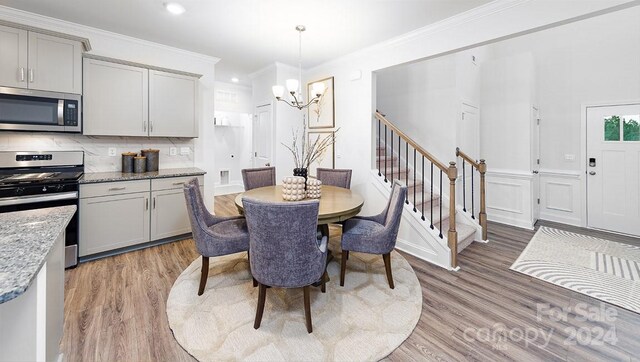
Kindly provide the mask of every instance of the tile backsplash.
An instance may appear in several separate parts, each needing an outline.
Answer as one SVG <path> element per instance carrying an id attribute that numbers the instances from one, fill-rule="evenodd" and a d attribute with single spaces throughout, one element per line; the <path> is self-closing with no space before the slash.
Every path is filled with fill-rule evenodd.
<path id="1" fill-rule="evenodd" d="M 60 151 L 81 150 L 85 152 L 85 172 L 121 171 L 121 152 L 138 152 L 142 149 L 152 148 L 160 150 L 160 168 L 193 167 L 194 139 L 175 138 L 116 137 L 88 136 L 70 134 L 19 132 L 0 132 L 0 151 Z M 108 148 L 116 148 L 116 156 L 108 156 Z M 170 152 L 171 147 L 177 148 L 177 155 L 171 157 Z M 180 154 L 183 148 L 189 148 L 189 154 Z"/>

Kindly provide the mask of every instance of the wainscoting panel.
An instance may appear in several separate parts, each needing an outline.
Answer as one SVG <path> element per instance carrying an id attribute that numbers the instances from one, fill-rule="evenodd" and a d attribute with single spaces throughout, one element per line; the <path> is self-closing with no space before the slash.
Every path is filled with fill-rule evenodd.
<path id="1" fill-rule="evenodd" d="M 578 226 L 582 225 L 581 214 L 582 216 L 582 200 L 585 196 L 581 190 L 581 175 L 576 171 L 540 170 L 540 219 L 568 224 Z"/>
<path id="2" fill-rule="evenodd" d="M 488 220 L 525 228 L 529 229 L 533 229 L 532 202 L 532 176 L 522 171 L 517 171 L 503 170 L 497 171 L 488 171 L 486 177 L 487 211 Z"/>

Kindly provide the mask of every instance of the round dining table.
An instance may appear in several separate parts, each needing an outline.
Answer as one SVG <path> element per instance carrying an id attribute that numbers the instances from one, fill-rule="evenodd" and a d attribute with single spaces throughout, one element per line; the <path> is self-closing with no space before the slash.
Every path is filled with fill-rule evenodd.
<path id="1" fill-rule="evenodd" d="M 360 211 L 364 203 L 363 197 L 349 189 L 334 186 L 322 185 L 321 190 L 322 194 L 319 205 L 318 225 L 324 225 L 341 222 L 357 215 Z M 296 202 L 294 201 L 284 201 L 282 197 L 282 185 L 277 185 L 258 188 L 247 191 L 236 196 L 235 201 L 236 206 L 241 213 L 244 213 L 242 199 L 245 196 L 269 202 Z"/>

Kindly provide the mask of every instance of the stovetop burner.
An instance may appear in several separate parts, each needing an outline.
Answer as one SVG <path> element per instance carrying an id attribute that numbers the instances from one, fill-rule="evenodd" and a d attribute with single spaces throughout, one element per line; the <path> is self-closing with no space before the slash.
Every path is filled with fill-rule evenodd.
<path id="1" fill-rule="evenodd" d="M 80 178 L 82 174 L 81 172 L 43 172 L 41 173 L 25 173 L 9 175 L 7 177 L 0 179 L 0 184 L 15 184 L 30 183 L 34 184 L 41 183 L 45 183 L 61 181 L 71 181 L 76 180 Z"/>

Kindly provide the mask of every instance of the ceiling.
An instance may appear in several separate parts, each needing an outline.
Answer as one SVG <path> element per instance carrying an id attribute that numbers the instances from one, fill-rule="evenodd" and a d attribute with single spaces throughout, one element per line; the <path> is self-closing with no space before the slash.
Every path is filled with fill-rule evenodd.
<path id="1" fill-rule="evenodd" d="M 313 67 L 326 61 L 452 16 L 489 2 L 489 0 L 171 0 L 181 3 L 186 9 L 186 13 L 177 16 L 169 13 L 163 7 L 163 0 L 1 0 L 0 4 L 15 8 L 180 48 L 221 58 L 216 68 L 217 80 L 228 82 L 234 76 L 240 78 L 241 83 L 248 84 L 247 75 L 276 61 L 296 65 L 298 61 L 298 36 L 294 26 L 302 24 L 308 28 L 303 34 L 303 68 Z"/>

